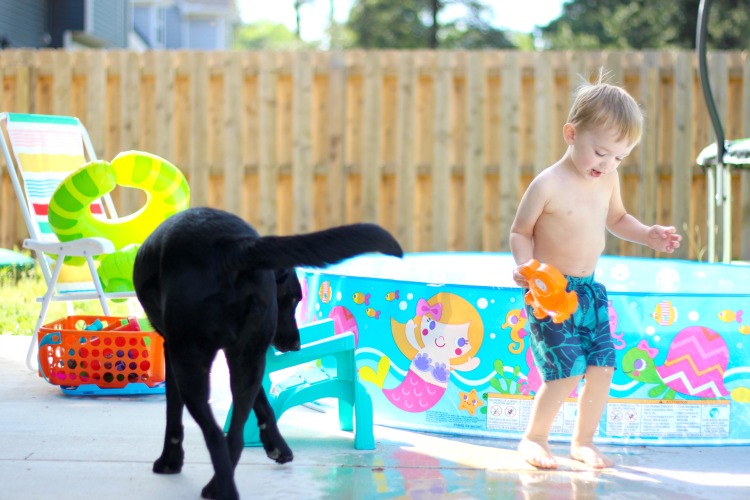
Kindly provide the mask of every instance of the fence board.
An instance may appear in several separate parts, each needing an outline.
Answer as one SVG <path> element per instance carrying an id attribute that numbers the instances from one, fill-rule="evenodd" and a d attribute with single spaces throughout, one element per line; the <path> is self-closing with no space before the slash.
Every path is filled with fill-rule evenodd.
<path id="1" fill-rule="evenodd" d="M 170 133 L 173 129 L 173 121 L 174 115 L 173 106 L 175 79 L 174 68 L 174 57 L 172 53 L 165 51 L 153 51 L 154 89 L 155 101 L 151 116 L 154 126 L 154 153 L 161 156 L 170 161 L 174 161 L 174 141 Z"/>
<path id="2" fill-rule="evenodd" d="M 537 175 L 556 161 L 554 157 L 556 151 L 551 147 L 553 134 L 552 127 L 559 133 L 560 124 L 549 119 L 553 109 L 554 89 L 554 69 L 551 63 L 552 53 L 548 52 L 536 53 L 537 58 L 534 70 L 534 80 L 535 84 L 534 91 L 534 121 L 533 140 L 534 154 L 533 158 L 534 164 L 534 174 Z"/>
<path id="3" fill-rule="evenodd" d="M 86 126 L 95 151 L 98 158 L 105 159 L 105 130 L 103 126 L 88 126 L 95 124 L 102 124 L 106 113 L 107 91 L 107 77 L 105 53 L 101 51 L 95 51 L 84 58 L 85 77 L 86 113 L 80 117 Z"/>
<path id="4" fill-rule="evenodd" d="M 416 188 L 415 201 L 417 209 L 415 230 L 417 239 L 415 250 L 420 251 L 432 248 L 432 199 L 431 194 L 433 187 L 428 169 L 432 164 L 432 156 L 433 152 L 430 146 L 433 141 L 433 133 L 434 97 L 435 91 L 431 66 L 434 60 L 434 54 L 427 51 L 419 51 L 417 55 L 416 64 L 419 77 L 418 105 L 417 109 L 416 132 L 418 137 L 417 160 L 419 171 Z"/>
<path id="5" fill-rule="evenodd" d="M 243 82 L 243 66 L 241 53 L 233 53 L 224 55 L 223 68 L 225 76 L 224 83 L 224 100 L 223 104 L 224 118 L 224 131 L 222 135 L 224 152 L 223 159 L 223 164 L 225 171 L 223 208 L 231 212 L 238 214 L 242 213 L 242 198 L 244 171 L 244 165 L 242 159 L 242 140 Z"/>
<path id="6" fill-rule="evenodd" d="M 698 81 L 695 54 L 687 52 L 555 52 L 479 51 L 475 52 L 393 51 L 382 52 L 344 51 L 326 53 L 155 51 L 143 53 L 91 50 L 73 52 L 25 49 L 0 51 L 0 107 L 3 111 L 75 114 L 85 122 L 98 156 L 110 160 L 122 150 L 140 148 L 165 157 L 186 172 L 191 185 L 193 205 L 215 205 L 240 214 L 265 234 L 281 234 L 363 220 L 378 222 L 394 232 L 407 250 L 508 250 L 508 234 L 520 196 L 533 175 L 556 160 L 565 150 L 560 131 L 581 76 L 590 80 L 602 66 L 609 72 L 609 80 L 624 86 L 641 103 L 647 120 L 643 141 L 620 168 L 625 206 L 646 223 L 675 224 L 686 236 L 679 257 L 700 258 L 706 237 L 705 177 L 694 164 L 695 157 L 713 138 Z M 750 135 L 750 71 L 747 53 L 711 51 L 709 58 L 713 89 L 729 139 Z M 750 173 L 734 173 L 734 257 L 750 258 Z M 0 246 L 13 247 L 26 236 L 6 177 L 0 180 Z M 143 198 L 119 188 L 113 195 L 122 214 L 138 207 Z M 645 254 L 639 246 L 608 237 L 606 253 Z"/>
<path id="7" fill-rule="evenodd" d="M 3 51 L 0 51 L 0 109 L 7 109 L 6 98 L 5 84 L 6 78 L 5 76 L 7 72 L 5 68 L 6 64 L 3 55 Z"/>
<path id="8" fill-rule="evenodd" d="M 53 70 L 53 104 L 52 109 L 54 114 L 63 115 L 71 115 L 71 86 L 72 74 L 71 53 L 63 51 L 55 54 L 51 62 L 51 66 Z"/>
<path id="9" fill-rule="evenodd" d="M 140 124 L 142 120 L 140 114 L 140 104 L 142 99 L 141 90 L 141 80 L 139 68 L 140 60 L 137 53 L 131 52 L 124 52 L 120 59 L 121 66 L 119 71 L 121 88 L 121 104 L 122 108 L 120 149 L 105 159 L 110 160 L 120 151 L 145 149 L 140 145 Z M 126 215 L 134 212 L 140 208 L 145 201 L 141 192 L 135 189 L 124 189 L 120 196 L 121 215 Z"/>
<path id="10" fill-rule="evenodd" d="M 295 120 L 294 125 L 294 152 L 292 165 L 294 218 L 294 232 L 310 232 L 313 225 L 312 200 L 313 173 L 312 156 L 312 133 L 311 129 L 312 119 L 311 99 L 312 91 L 312 61 L 310 52 L 296 52 L 294 59 L 294 83 L 293 106 Z"/>
<path id="11" fill-rule="evenodd" d="M 328 73 L 328 112 L 326 117 L 327 133 L 327 149 L 326 160 L 328 167 L 328 185 L 327 208 L 328 222 L 331 226 L 343 224 L 345 220 L 346 205 L 345 200 L 345 158 L 344 154 L 346 150 L 346 107 L 347 71 L 344 53 L 340 51 L 330 53 Z"/>
<path id="12" fill-rule="evenodd" d="M 18 66 L 16 74 L 16 106 L 10 108 L 17 112 L 29 112 L 36 107 L 36 68 L 32 65 L 26 65 L 24 62 L 28 60 L 35 61 L 35 54 L 33 50 L 28 49 L 26 50 L 21 50 L 17 52 L 16 65 Z"/>
<path id="13" fill-rule="evenodd" d="M 185 67 L 190 84 L 185 113 L 189 124 L 190 136 L 195 139 L 189 141 L 188 148 L 188 155 L 184 167 L 190 182 L 192 204 L 198 206 L 207 205 L 209 201 L 209 178 L 207 142 L 204 138 L 208 138 L 208 120 L 209 80 L 208 55 L 204 52 L 196 52 L 193 57 L 189 58 Z"/>
<path id="14" fill-rule="evenodd" d="M 644 130 L 639 147 L 641 169 L 640 173 L 638 215 L 640 220 L 647 225 L 654 224 L 657 220 L 657 195 L 658 183 L 657 160 L 659 139 L 658 134 L 658 113 L 649 113 L 644 118 Z M 641 69 L 640 101 L 646 109 L 658 109 L 658 104 L 660 100 L 658 53 L 651 51 L 644 51 Z M 653 256 L 654 252 L 646 247 L 638 246 L 636 251 L 637 255 L 648 256 Z"/>
<path id="15" fill-rule="evenodd" d="M 396 211 L 399 215 L 396 227 L 396 236 L 406 251 L 413 251 L 415 247 L 415 241 L 414 228 L 419 226 L 415 222 L 415 194 L 417 182 L 416 153 L 415 133 L 417 90 L 417 75 L 414 54 L 409 52 L 402 52 L 399 58 L 399 76 L 397 102 L 397 120 L 396 143 L 397 152 L 396 179 L 397 192 L 396 203 Z"/>
<path id="16" fill-rule="evenodd" d="M 449 228 L 451 201 L 450 196 L 450 169 L 451 113 L 450 104 L 451 82 L 451 61 L 449 52 L 438 52 L 436 58 L 434 69 L 434 89 L 433 154 L 432 170 L 430 174 L 432 181 L 432 248 L 438 251 L 448 250 L 449 246 Z"/>
<path id="17" fill-rule="evenodd" d="M 728 79 L 728 72 L 726 54 L 722 53 L 712 53 L 708 61 L 710 82 L 717 113 L 725 129 L 725 136 L 726 132 L 728 107 L 728 98 L 726 90 Z M 720 232 L 716 238 L 716 254 L 719 258 L 723 255 L 724 247 Z M 716 212 L 716 219 L 718 227 L 722 227 L 725 224 L 723 211 L 722 207 L 717 207 Z M 724 189 L 718 181 L 716 184 L 717 193 L 717 197 L 722 195 L 720 190 Z M 715 142 L 716 138 L 711 127 L 711 142 Z"/>
<path id="18" fill-rule="evenodd" d="M 466 136 L 464 179 L 466 208 L 465 213 L 466 240 L 465 249 L 478 251 L 482 250 L 482 239 L 484 202 L 483 189 L 485 176 L 484 161 L 484 138 L 485 83 L 486 79 L 483 52 L 474 52 L 469 55 L 467 71 L 467 103 Z"/>
<path id="19" fill-rule="evenodd" d="M 276 157 L 277 97 L 276 93 L 278 78 L 275 53 L 271 52 L 261 54 L 259 82 L 259 131 L 260 135 L 259 144 L 259 210 L 260 214 L 259 223 L 259 233 L 264 234 L 275 234 L 277 230 L 276 207 L 276 185 L 278 178 Z"/>
<path id="20" fill-rule="evenodd" d="M 501 151 L 499 171 L 500 239 L 500 250 L 509 251 L 509 240 L 510 230 L 521 195 L 521 169 L 519 144 L 521 124 L 519 99 L 521 83 L 521 72 L 519 55 L 514 52 L 504 53 L 501 63 L 501 125 L 498 132 L 501 146 Z"/>
<path id="21" fill-rule="evenodd" d="M 672 166 L 672 220 L 664 222 L 675 226 L 679 232 L 686 236 L 684 245 L 675 252 L 675 257 L 688 258 L 690 249 L 688 243 L 692 229 L 690 225 L 690 194 L 694 161 L 690 150 L 683 145 L 689 144 L 692 133 L 692 105 L 682 105 L 674 107 L 674 129 L 673 140 L 674 160 Z M 692 104 L 693 77 L 690 53 L 680 52 L 675 55 L 674 66 L 674 102 Z"/>
<path id="22" fill-rule="evenodd" d="M 364 85 L 362 121 L 361 125 L 362 129 L 361 162 L 362 217 L 367 220 L 379 220 L 380 214 L 382 165 L 381 160 L 381 98 L 383 78 L 381 69 L 380 52 L 368 51 L 365 56 L 364 67 Z"/>

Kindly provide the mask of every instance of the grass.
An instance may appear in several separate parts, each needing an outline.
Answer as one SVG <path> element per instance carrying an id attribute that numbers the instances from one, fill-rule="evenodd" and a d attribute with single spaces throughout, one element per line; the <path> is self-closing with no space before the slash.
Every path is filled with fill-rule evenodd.
<path id="1" fill-rule="evenodd" d="M 35 300 L 46 292 L 46 286 L 38 266 L 28 271 L 18 271 L 11 268 L 0 269 L 0 334 L 26 335 L 31 336 L 41 309 L 41 303 Z M 76 314 L 89 315 L 103 315 L 100 304 L 96 299 L 91 301 L 73 301 L 73 307 Z M 68 315 L 66 302 L 53 302 L 49 307 L 45 322 L 50 322 Z M 127 303 L 110 303 L 110 313 L 115 316 L 127 316 L 129 312 Z"/>

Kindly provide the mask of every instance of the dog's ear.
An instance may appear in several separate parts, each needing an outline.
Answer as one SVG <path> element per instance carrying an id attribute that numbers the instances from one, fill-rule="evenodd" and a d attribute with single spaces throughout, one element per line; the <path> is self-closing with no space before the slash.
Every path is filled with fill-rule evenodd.
<path id="1" fill-rule="evenodd" d="M 276 282 L 277 284 L 285 282 L 288 278 L 290 273 L 290 270 L 286 268 L 282 268 L 284 269 L 279 269 L 275 270 L 275 276 Z"/>

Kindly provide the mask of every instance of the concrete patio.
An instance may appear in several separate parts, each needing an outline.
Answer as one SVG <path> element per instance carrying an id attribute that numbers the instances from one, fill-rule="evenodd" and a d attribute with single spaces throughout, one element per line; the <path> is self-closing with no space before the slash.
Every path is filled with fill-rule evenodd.
<path id="1" fill-rule="evenodd" d="M 279 425 L 296 456 L 292 464 L 278 465 L 268 459 L 260 448 L 245 448 L 235 475 L 242 498 L 331 498 L 354 499 L 387 498 L 497 498 L 552 499 L 581 498 L 624 499 L 750 499 L 750 447 L 674 447 L 602 446 L 617 462 L 614 468 L 599 472 L 567 459 L 565 444 L 553 445 L 561 468 L 548 472 L 538 471 L 524 462 L 515 450 L 515 441 L 419 433 L 375 426 L 376 451 L 355 451 L 351 434 L 337 430 L 335 414 L 299 407 L 284 414 Z M 69 397 L 28 370 L 24 363 L 28 337 L 0 335 L 0 499 L 12 500 L 106 498 L 115 499 L 196 499 L 213 472 L 201 433 L 190 417 L 186 416 L 186 463 L 181 474 L 168 476 L 151 473 L 152 461 L 160 454 L 163 437 L 165 396 L 109 397 Z M 221 359 L 214 366 L 212 404 L 217 417 L 222 424 L 230 406 L 226 368 Z"/>

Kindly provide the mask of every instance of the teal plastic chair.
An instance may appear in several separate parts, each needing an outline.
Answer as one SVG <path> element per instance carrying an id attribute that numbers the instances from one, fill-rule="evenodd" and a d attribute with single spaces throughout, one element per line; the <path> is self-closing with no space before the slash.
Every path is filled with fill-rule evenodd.
<path id="1" fill-rule="evenodd" d="M 299 351 L 282 353 L 271 347 L 267 353 L 266 368 L 262 384 L 278 422 L 287 410 L 296 406 L 312 403 L 324 398 L 334 398 L 338 400 L 338 415 L 341 430 L 354 432 L 354 448 L 361 450 L 375 450 L 373 431 L 373 414 L 371 398 L 359 380 L 355 362 L 355 338 L 353 332 L 346 332 L 336 335 L 333 320 L 327 319 L 300 327 L 301 347 Z M 245 425 L 243 435 L 244 445 L 248 447 L 261 446 L 256 416 L 252 411 Z M 287 378 L 272 386 L 270 374 L 282 370 L 288 371 L 294 367 L 298 368 Z M 231 406 L 223 431 L 228 432 L 233 408 Z"/>

